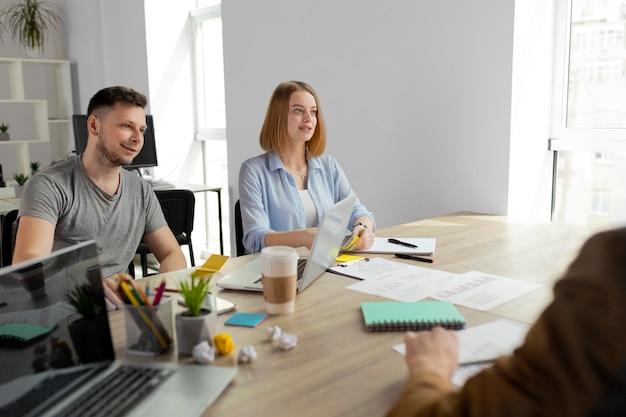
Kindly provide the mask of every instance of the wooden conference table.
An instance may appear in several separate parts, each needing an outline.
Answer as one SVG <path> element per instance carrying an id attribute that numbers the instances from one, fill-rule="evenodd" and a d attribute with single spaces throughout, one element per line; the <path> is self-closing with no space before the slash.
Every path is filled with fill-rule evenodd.
<path id="1" fill-rule="evenodd" d="M 296 312 L 288 315 L 271 316 L 255 329 L 222 325 L 231 312 L 220 316 L 220 331 L 230 333 L 236 346 L 235 353 L 219 358 L 211 366 L 236 366 L 236 356 L 240 348 L 253 344 L 258 354 L 257 362 L 249 365 L 239 365 L 236 378 L 204 415 L 228 417 L 262 415 L 291 416 L 381 416 L 389 409 L 399 394 L 407 376 L 404 358 L 392 350 L 392 345 L 402 342 L 402 332 L 368 333 L 364 329 L 360 305 L 362 301 L 383 300 L 378 297 L 345 289 L 356 280 L 334 274 L 326 273 L 296 298 Z M 551 299 L 552 283 L 560 277 L 590 232 L 584 228 L 568 225 L 517 221 L 498 216 L 462 213 L 423 220 L 379 230 L 377 235 L 402 237 L 433 236 L 437 238 L 434 264 L 421 263 L 417 266 L 459 273 L 477 271 L 545 284 L 540 289 L 485 312 L 458 307 L 471 326 L 504 317 L 531 325 Z M 216 295 L 236 303 L 237 311 L 258 313 L 265 312 L 262 294 L 213 289 Z M 266 327 L 279 325 L 284 331 L 298 336 L 298 345 L 291 351 L 281 351 L 267 342 Z M 123 313 L 111 312 L 117 353 L 124 355 Z M 254 255 L 230 259 L 214 279 L 254 259 Z M 188 357 L 176 358 L 174 351 L 159 359 L 192 362 Z M 174 287 L 179 273 L 165 274 L 169 287 Z M 152 289 L 162 276 L 148 277 Z M 394 258 L 397 262 L 411 262 Z"/>

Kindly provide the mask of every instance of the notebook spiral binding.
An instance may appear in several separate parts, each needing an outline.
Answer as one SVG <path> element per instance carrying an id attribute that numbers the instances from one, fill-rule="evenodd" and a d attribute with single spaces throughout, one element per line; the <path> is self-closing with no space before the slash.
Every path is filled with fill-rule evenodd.
<path id="1" fill-rule="evenodd" d="M 425 322 L 415 321 L 408 322 L 404 321 L 389 321 L 375 322 L 368 326 L 367 325 L 369 331 L 415 331 L 430 330 L 438 326 L 452 330 L 459 330 L 465 328 L 465 322 L 450 320 L 440 320 L 436 321 Z"/>

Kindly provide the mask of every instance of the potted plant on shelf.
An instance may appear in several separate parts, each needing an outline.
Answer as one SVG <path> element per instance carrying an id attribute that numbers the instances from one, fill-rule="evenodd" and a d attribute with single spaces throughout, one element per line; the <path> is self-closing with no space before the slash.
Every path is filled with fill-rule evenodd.
<path id="1" fill-rule="evenodd" d="M 14 187 L 15 193 L 15 197 L 17 198 L 21 198 L 23 191 L 24 185 L 27 181 L 29 179 L 29 175 L 28 175 L 21 173 L 15 173 L 13 174 L 13 178 L 17 183 L 18 184 Z"/>
<path id="2" fill-rule="evenodd" d="M 8 141 L 9 139 L 9 135 L 8 131 L 9 127 L 9 124 L 5 124 L 4 123 L 0 124 L 0 141 Z"/>
<path id="3" fill-rule="evenodd" d="M 40 166 L 40 163 L 38 162 L 31 162 L 30 164 L 31 172 L 31 176 L 35 175 L 38 171 Z"/>
<path id="4" fill-rule="evenodd" d="M 113 357 L 111 345 L 108 341 L 107 333 L 109 331 L 106 308 L 98 301 L 103 297 L 96 294 L 98 290 L 88 283 L 84 283 L 81 285 L 77 286 L 67 294 L 68 301 L 76 310 L 78 317 L 70 317 L 71 322 L 69 323 L 68 328 L 73 345 L 79 360 L 83 363 L 106 360 Z"/>
<path id="5" fill-rule="evenodd" d="M 215 306 L 214 300 L 214 296 L 208 292 L 210 279 L 209 277 L 197 277 L 192 274 L 190 281 L 182 281 L 180 285 L 180 291 L 184 300 L 187 310 L 177 314 L 176 319 L 177 345 L 179 354 L 191 354 L 193 347 L 202 341 L 208 341 L 212 346 L 217 326 L 217 310 L 209 306 Z"/>
<path id="6" fill-rule="evenodd" d="M 0 17 L 2 17 L 8 30 L 10 30 L 13 37 L 19 41 L 29 51 L 35 55 L 42 54 L 47 33 L 55 29 L 61 20 L 55 9 L 53 4 L 45 0 L 19 0 L 4 9 Z"/>

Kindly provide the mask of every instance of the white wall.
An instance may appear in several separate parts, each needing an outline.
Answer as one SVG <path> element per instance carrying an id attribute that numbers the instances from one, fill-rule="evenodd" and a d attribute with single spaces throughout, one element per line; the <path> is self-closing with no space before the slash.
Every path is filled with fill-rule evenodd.
<path id="1" fill-rule="evenodd" d="M 149 86 L 146 39 L 146 30 L 143 0 L 93 0 L 89 1 L 79 0 L 62 0 L 67 18 L 66 25 L 69 59 L 73 66 L 73 84 L 75 100 L 75 109 L 77 113 L 86 113 L 89 100 L 97 91 L 106 86 L 123 85 L 131 87 L 147 95 L 152 105 Z"/>
<path id="2" fill-rule="evenodd" d="M 224 39 L 229 180 L 234 202 L 238 197 L 237 182 L 238 168 L 243 160 L 259 153 L 258 134 L 271 92 L 280 81 L 291 79 L 308 81 L 318 92 L 328 126 L 329 141 L 327 151 L 337 157 L 362 200 L 375 214 L 380 227 L 463 210 L 499 214 L 507 212 L 511 110 L 514 0 L 455 1 L 437 2 L 395 0 L 385 2 L 366 0 L 301 2 L 241 0 L 223 2 L 222 7 Z"/>

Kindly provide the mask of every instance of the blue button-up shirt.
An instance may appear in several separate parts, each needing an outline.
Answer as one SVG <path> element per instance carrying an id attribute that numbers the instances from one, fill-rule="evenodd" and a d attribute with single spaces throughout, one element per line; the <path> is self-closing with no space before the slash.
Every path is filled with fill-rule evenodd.
<path id="1" fill-rule="evenodd" d="M 286 171 L 280 158 L 275 152 L 270 152 L 248 159 L 242 164 L 239 175 L 239 192 L 244 235 L 243 242 L 248 251 L 252 253 L 259 252 L 265 245 L 265 235 L 272 231 L 288 231 L 306 228 L 306 217 L 305 210 L 293 177 Z M 342 200 L 353 192 L 345 174 L 335 158 L 330 155 L 308 159 L 308 179 L 307 187 L 317 211 L 318 225 L 325 209 Z M 350 221 L 346 226 L 347 231 L 353 225 L 356 219 L 362 216 L 369 216 L 374 222 L 374 217 L 357 198 Z"/>

